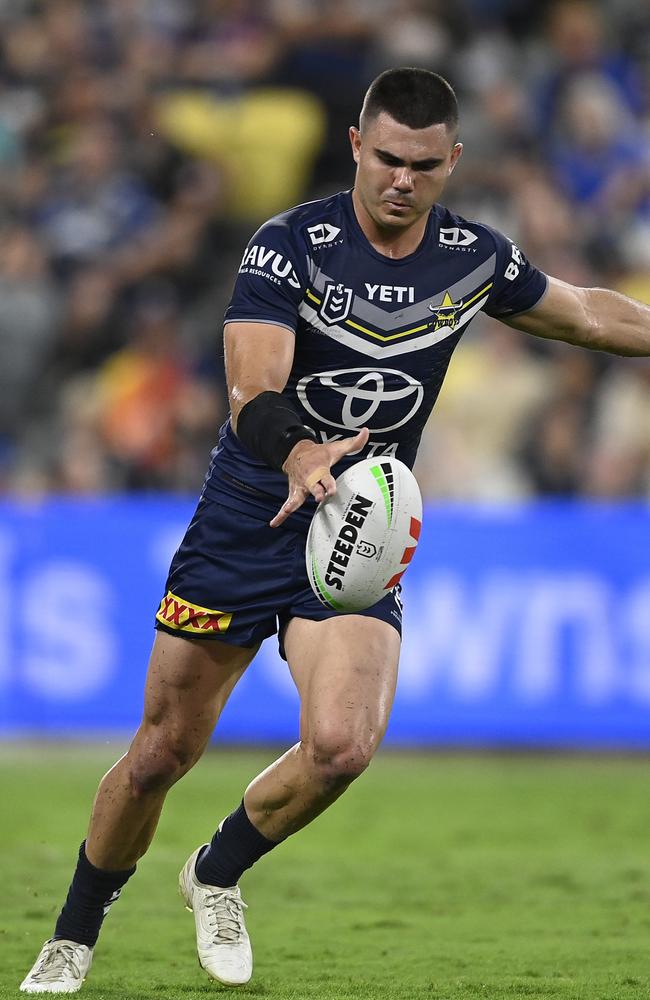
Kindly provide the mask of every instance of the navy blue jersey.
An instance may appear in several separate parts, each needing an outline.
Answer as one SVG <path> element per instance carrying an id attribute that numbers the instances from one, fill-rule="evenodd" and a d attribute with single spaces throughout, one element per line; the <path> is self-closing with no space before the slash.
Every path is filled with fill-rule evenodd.
<path id="1" fill-rule="evenodd" d="M 371 438 L 362 453 L 346 457 L 332 469 L 335 476 L 358 459 L 383 454 L 394 455 L 412 468 L 422 431 L 440 390 L 452 353 L 475 313 L 482 310 L 494 317 L 509 317 L 534 307 L 547 289 L 547 277 L 529 263 L 514 243 L 485 224 L 470 222 L 437 205 L 430 212 L 423 238 L 415 253 L 393 260 L 376 251 L 363 234 L 354 213 L 351 192 L 345 192 L 291 209 L 269 221 L 253 236 L 244 254 L 225 319 L 229 323 L 246 322 L 267 323 L 287 328 L 295 334 L 295 354 L 287 385 L 283 391 L 321 443 L 349 436 L 367 425 Z M 243 509 L 258 508 L 272 516 L 287 497 L 287 476 L 268 467 L 244 449 L 228 421 L 222 426 L 204 489 Z M 307 525 L 315 506 L 308 502 L 293 518 Z"/>

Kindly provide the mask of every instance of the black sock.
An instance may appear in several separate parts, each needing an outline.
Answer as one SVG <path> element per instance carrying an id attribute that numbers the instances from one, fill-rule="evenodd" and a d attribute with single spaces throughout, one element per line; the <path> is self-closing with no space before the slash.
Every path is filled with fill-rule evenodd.
<path id="1" fill-rule="evenodd" d="M 123 886 L 135 871 L 135 867 L 121 871 L 108 871 L 96 868 L 85 856 L 85 840 L 80 847 L 77 865 L 66 901 L 56 923 L 53 939 L 66 939 L 91 947 L 95 945 L 104 919 L 111 905 L 118 897 Z"/>
<path id="2" fill-rule="evenodd" d="M 241 805 L 222 822 L 221 829 L 216 832 L 209 846 L 200 857 L 196 865 L 196 876 L 202 884 L 224 887 L 236 885 L 243 872 L 252 866 L 262 856 L 277 846 L 277 842 L 269 840 L 260 833 L 249 820 L 242 800 Z"/>

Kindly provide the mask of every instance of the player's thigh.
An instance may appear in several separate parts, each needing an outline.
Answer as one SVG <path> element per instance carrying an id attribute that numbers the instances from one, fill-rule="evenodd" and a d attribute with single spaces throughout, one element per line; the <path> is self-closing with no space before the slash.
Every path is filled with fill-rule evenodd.
<path id="1" fill-rule="evenodd" d="M 360 615 L 341 615 L 321 621 L 294 618 L 288 624 L 284 638 L 284 645 L 290 669 L 301 698 L 301 740 L 327 747 L 357 746 L 371 753 L 380 742 L 385 732 L 393 702 L 397 679 L 400 644 L 400 636 L 396 629 L 384 621 Z"/>
<path id="2" fill-rule="evenodd" d="M 191 639 L 157 631 L 147 673 L 142 730 L 149 731 L 163 729 L 171 739 L 201 748 L 209 738 L 227 699 L 259 647 L 240 647 L 217 640 Z"/>

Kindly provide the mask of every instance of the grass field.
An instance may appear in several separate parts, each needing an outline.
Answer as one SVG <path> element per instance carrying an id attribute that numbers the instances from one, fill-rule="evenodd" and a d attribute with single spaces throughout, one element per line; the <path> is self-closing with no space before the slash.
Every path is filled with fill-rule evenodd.
<path id="1" fill-rule="evenodd" d="M 355 787 L 321 819 L 266 858 L 242 880 L 256 964 L 253 982 L 236 997 L 293 1000 L 500 998 L 576 998 L 608 1000 L 650 996 L 650 810 L 647 761 L 635 759 L 382 754 Z M 184 911 L 176 891 L 177 872 L 188 855 L 237 801 L 245 783 L 271 757 L 270 753 L 211 752 L 171 793 L 154 845 L 106 922 L 84 994 L 97 1000 L 164 998 L 199 1000 L 224 991 L 205 977 L 195 958 L 192 916 Z M 3 878 L 0 920 L 0 998 L 20 996 L 16 987 L 49 933 L 65 893 L 97 779 L 121 748 L 0 747 L 1 842 Z"/>

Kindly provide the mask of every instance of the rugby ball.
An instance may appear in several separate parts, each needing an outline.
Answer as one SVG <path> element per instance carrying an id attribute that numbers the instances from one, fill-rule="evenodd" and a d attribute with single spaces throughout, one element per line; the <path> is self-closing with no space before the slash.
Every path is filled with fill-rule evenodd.
<path id="1" fill-rule="evenodd" d="M 306 544 L 306 568 L 313 591 L 324 606 L 339 612 L 357 612 L 372 606 L 389 593 L 400 580 L 414 554 L 420 534 L 422 518 L 422 500 L 417 482 L 411 471 L 400 461 L 391 457 L 377 457 L 356 462 L 336 479 L 337 494 L 321 502 L 312 520 Z"/>

